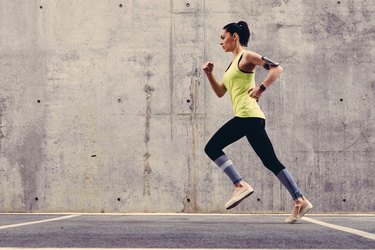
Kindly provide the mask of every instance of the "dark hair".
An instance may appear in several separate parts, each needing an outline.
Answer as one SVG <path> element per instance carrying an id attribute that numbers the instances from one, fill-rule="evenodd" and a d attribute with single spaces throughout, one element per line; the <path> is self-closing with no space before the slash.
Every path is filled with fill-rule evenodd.
<path id="1" fill-rule="evenodd" d="M 241 21 L 237 23 L 230 23 L 224 26 L 223 29 L 224 29 L 232 35 L 236 32 L 239 36 L 240 40 L 240 44 L 243 46 L 247 46 L 250 36 L 250 31 L 248 26 L 246 22 L 242 21 Z"/>

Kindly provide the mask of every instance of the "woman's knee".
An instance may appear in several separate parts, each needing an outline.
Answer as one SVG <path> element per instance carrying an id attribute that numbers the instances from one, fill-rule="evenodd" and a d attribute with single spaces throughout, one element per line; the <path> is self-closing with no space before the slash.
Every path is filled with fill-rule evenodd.
<path id="1" fill-rule="evenodd" d="M 277 159 L 271 160 L 267 159 L 267 160 L 262 161 L 265 167 L 268 169 L 276 175 L 286 167 Z"/>
<path id="2" fill-rule="evenodd" d="M 222 155 L 222 150 L 216 146 L 210 140 L 206 145 L 204 149 L 205 153 L 206 153 L 210 159 L 214 161 L 215 160 L 220 156 Z"/>
<path id="3" fill-rule="evenodd" d="M 209 143 L 207 143 L 204 149 L 205 153 L 208 155 L 209 155 L 211 151 Z"/>
<path id="4" fill-rule="evenodd" d="M 210 142 L 210 140 L 206 145 L 204 149 L 205 153 L 210 157 L 213 153 L 214 149 L 213 150 L 213 146 Z"/>

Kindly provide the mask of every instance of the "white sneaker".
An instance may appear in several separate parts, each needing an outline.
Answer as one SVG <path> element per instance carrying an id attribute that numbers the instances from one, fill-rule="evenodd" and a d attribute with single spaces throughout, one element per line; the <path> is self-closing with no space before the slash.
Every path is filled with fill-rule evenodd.
<path id="1" fill-rule="evenodd" d="M 236 206 L 242 201 L 249 196 L 254 192 L 253 188 L 246 182 L 242 180 L 236 185 L 239 185 L 235 187 L 235 191 L 233 195 L 229 201 L 227 202 L 225 206 L 227 210 L 228 210 L 235 207 Z"/>
<path id="2" fill-rule="evenodd" d="M 313 206 L 306 198 L 302 196 L 294 206 L 291 216 L 286 219 L 285 218 L 285 223 L 287 223 L 291 224 L 295 223 L 301 218 L 308 212 L 313 208 Z"/>

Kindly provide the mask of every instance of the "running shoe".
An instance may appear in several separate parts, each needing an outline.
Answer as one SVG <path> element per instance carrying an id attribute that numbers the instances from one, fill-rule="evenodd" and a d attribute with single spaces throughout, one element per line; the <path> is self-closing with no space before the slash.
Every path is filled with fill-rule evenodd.
<path id="1" fill-rule="evenodd" d="M 253 188 L 246 182 L 242 180 L 238 184 L 235 188 L 234 194 L 233 195 L 229 201 L 227 202 L 225 206 L 227 210 L 228 210 L 235 207 L 236 206 L 242 201 L 249 196 L 254 192 Z"/>
<path id="2" fill-rule="evenodd" d="M 302 196 L 302 197 L 298 199 L 297 203 L 294 204 L 294 208 L 293 208 L 291 216 L 286 219 L 285 218 L 285 223 L 291 224 L 295 223 L 301 218 L 308 212 L 313 208 L 313 206 L 306 198 Z"/>

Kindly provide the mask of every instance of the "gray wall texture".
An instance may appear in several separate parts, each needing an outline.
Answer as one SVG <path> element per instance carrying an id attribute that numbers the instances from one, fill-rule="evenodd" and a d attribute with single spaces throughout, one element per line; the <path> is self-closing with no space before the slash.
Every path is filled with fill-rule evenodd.
<path id="1" fill-rule="evenodd" d="M 138 0 L 0 0 L 0 212 L 225 212 L 224 205 L 233 193 L 231 181 L 208 159 L 203 150 L 206 142 L 221 125 L 233 116 L 229 97 L 216 98 L 200 68 L 207 59 L 215 62 L 215 74 L 219 80 L 233 55 L 223 52 L 219 44 L 222 27 L 229 22 L 244 20 L 248 22 L 252 33 L 249 49 L 279 61 L 284 66 L 284 74 L 265 94 L 260 103 L 267 117 L 267 130 L 281 161 L 289 168 L 303 192 L 315 206 L 315 212 L 375 212 L 375 185 L 374 181 L 375 153 L 375 79 L 374 74 L 375 4 L 373 0 L 237 0 L 160 0 L 156 1 Z M 275 177 L 261 163 L 244 138 L 225 149 L 239 171 L 255 189 L 255 194 L 232 212 L 238 213 L 253 212 L 287 212 L 292 208 L 291 197 Z M 257 82 L 262 80 L 266 73 L 261 67 L 257 72 Z"/>

